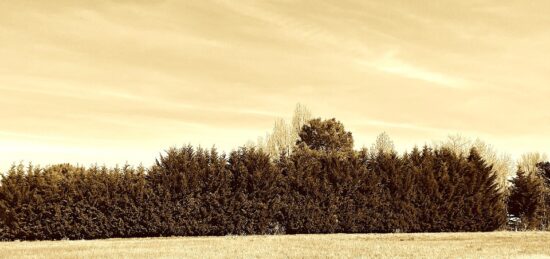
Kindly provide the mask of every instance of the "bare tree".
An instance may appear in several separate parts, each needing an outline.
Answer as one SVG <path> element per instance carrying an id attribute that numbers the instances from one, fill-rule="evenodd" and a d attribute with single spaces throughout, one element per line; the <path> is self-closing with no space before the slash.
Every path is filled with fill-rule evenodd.
<path id="1" fill-rule="evenodd" d="M 309 109 L 305 106 L 298 103 L 295 108 L 292 120 L 291 131 L 291 139 L 294 143 L 298 140 L 300 131 L 302 130 L 303 125 L 304 125 L 309 121 L 312 119 L 312 115 Z"/>
<path id="2" fill-rule="evenodd" d="M 291 146 L 290 129 L 286 122 L 282 119 L 276 119 L 274 126 L 273 131 L 267 140 L 267 150 L 268 154 L 275 156 L 279 156 L 283 152 L 289 153 Z"/>
<path id="3" fill-rule="evenodd" d="M 435 145 L 437 146 L 446 148 L 458 155 L 463 155 L 468 154 L 470 150 L 472 147 L 472 140 L 463 136 L 459 134 L 454 134 L 456 135 L 448 135 L 447 139 L 443 141 L 438 144 Z"/>
<path id="4" fill-rule="evenodd" d="M 291 123 L 287 123 L 284 119 L 280 118 L 275 121 L 272 133 L 266 134 L 265 138 L 258 138 L 256 147 L 264 150 L 273 158 L 277 158 L 283 153 L 290 154 L 293 150 L 299 137 L 299 133 L 304 125 L 312 118 L 310 110 L 305 106 L 298 103 L 295 108 Z"/>
<path id="5" fill-rule="evenodd" d="M 386 132 L 382 132 L 382 133 L 378 135 L 375 142 L 372 146 L 371 148 L 371 152 L 377 153 L 378 152 L 386 153 L 387 154 L 395 152 L 395 148 L 394 143 Z"/>
<path id="6" fill-rule="evenodd" d="M 548 159 L 547 155 L 542 153 L 536 152 L 529 152 L 531 153 L 527 153 L 523 154 L 517 163 L 518 168 L 526 173 L 530 175 L 534 174 L 538 172 L 538 169 L 537 164 L 547 161 Z"/>

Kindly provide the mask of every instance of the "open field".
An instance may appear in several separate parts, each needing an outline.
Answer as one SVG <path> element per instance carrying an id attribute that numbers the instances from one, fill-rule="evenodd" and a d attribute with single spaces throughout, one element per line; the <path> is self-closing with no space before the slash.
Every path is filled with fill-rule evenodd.
<path id="1" fill-rule="evenodd" d="M 373 258 L 419 257 L 446 258 L 550 258 L 550 232 L 494 232 L 492 233 L 442 233 L 412 234 L 347 234 L 311 235 L 253 236 L 200 237 L 123 239 L 79 241 L 4 242 L 0 242 L 0 258 L 215 258 L 262 258 L 266 257 L 281 258 Z"/>

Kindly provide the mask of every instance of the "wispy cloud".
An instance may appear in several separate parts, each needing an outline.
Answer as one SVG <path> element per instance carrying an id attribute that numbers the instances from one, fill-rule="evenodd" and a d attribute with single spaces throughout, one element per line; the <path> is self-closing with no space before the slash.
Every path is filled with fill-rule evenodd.
<path id="1" fill-rule="evenodd" d="M 472 84 L 467 80 L 454 76 L 434 71 L 425 67 L 410 64 L 398 58 L 396 51 L 390 51 L 380 57 L 381 58 L 362 59 L 358 60 L 359 63 L 383 72 L 402 77 L 423 81 L 434 84 L 438 86 L 453 88 L 458 89 L 467 87 Z"/>
<path id="2" fill-rule="evenodd" d="M 148 156 L 170 145 L 185 143 L 214 144 L 229 149 L 265 133 L 276 117 L 288 117 L 295 102 L 305 103 L 320 117 L 336 117 L 349 126 L 357 125 L 364 131 L 354 132 L 354 137 L 368 141 L 369 129 L 393 129 L 395 139 L 423 139 L 458 131 L 489 135 L 504 141 L 515 135 L 530 136 L 515 142 L 506 142 L 505 148 L 540 147 L 549 126 L 550 110 L 548 104 L 549 63 L 545 57 L 550 41 L 547 30 L 550 25 L 548 3 L 536 0 L 529 5 L 517 3 L 479 3 L 448 1 L 440 5 L 389 1 L 235 1 L 219 0 L 215 1 L 134 1 L 94 3 L 59 1 L 24 3 L 5 1 L 0 4 L 0 143 L 0 157 L 7 162 L 24 157 L 33 160 L 44 152 L 33 152 L 33 147 L 62 146 L 79 146 L 83 149 L 109 147 L 121 153 L 95 159 L 117 161 L 139 146 L 147 146 L 141 151 Z M 68 161 L 78 161 L 94 155 L 77 149 Z M 8 152 L 19 144 L 18 156 Z"/>

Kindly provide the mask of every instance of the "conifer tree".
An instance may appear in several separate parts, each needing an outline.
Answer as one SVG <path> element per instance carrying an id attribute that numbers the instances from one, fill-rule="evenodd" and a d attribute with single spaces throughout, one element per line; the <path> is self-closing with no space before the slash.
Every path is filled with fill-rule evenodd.
<path id="1" fill-rule="evenodd" d="M 506 206 L 504 202 L 504 192 L 499 188 L 497 175 L 493 169 L 492 165 L 488 165 L 475 148 L 472 148 L 468 157 L 468 161 L 472 174 L 465 174 L 472 177 L 467 178 L 465 183 L 472 187 L 469 188 L 471 191 L 473 199 L 472 210 L 473 215 L 476 219 L 472 218 L 472 221 L 476 223 L 477 229 L 483 231 L 491 231 L 502 227 L 506 221 Z"/>
<path id="2" fill-rule="evenodd" d="M 543 208 L 542 225 L 545 230 L 550 229 L 550 162 L 541 162 L 537 164 L 538 172 L 539 177 L 541 177 L 543 184 L 544 193 L 543 198 Z"/>
<path id="3" fill-rule="evenodd" d="M 467 154 L 454 152 L 447 148 L 416 148 L 400 157 L 390 149 L 380 149 L 376 152 L 354 151 L 352 135 L 337 120 L 315 120 L 301 129 L 299 145 L 290 155 L 284 151 L 275 159 L 260 149 L 242 147 L 226 156 L 213 149 L 208 150 L 189 146 L 171 149 L 161 156 L 151 168 L 125 166 L 112 168 L 93 166 L 87 168 L 63 164 L 44 167 L 16 165 L 0 179 L 0 240 L 82 239 L 101 238 L 245 234 L 304 233 L 432 232 L 451 231 L 488 231 L 498 229 L 505 220 L 504 199 L 496 181 L 494 169 L 474 148 Z M 527 175 L 520 172 L 515 180 L 509 205 L 511 213 L 523 218 L 527 228 L 545 228 L 545 191 L 548 181 L 550 163 L 540 163 L 536 174 Z"/>
<path id="4" fill-rule="evenodd" d="M 546 184 L 549 185 L 550 185 L 550 162 L 541 162 L 537 164 L 538 169 Z"/>
<path id="5" fill-rule="evenodd" d="M 227 213 L 232 216 L 231 221 L 233 223 L 228 232 L 234 234 L 259 234 L 280 233 L 284 233 L 283 220 L 281 212 L 282 206 L 281 196 L 284 195 L 284 190 L 281 184 L 281 175 L 279 170 L 271 163 L 269 155 L 260 150 L 246 148 L 242 148 L 231 153 L 228 160 L 228 167 L 232 175 L 231 179 L 232 193 L 231 207 L 228 208 Z"/>
<path id="6" fill-rule="evenodd" d="M 512 179 L 512 183 L 508 205 L 508 210 L 510 214 L 520 218 L 523 229 L 537 229 L 540 227 L 542 210 L 543 210 L 543 186 L 541 180 L 534 175 L 525 173 L 520 169 L 517 173 L 515 178 Z"/>

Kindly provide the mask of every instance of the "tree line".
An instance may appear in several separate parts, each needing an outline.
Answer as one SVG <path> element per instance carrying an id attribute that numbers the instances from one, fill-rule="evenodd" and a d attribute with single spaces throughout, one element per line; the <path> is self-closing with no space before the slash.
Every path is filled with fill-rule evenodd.
<path id="1" fill-rule="evenodd" d="M 398 155 L 386 141 L 379 141 L 370 149 L 354 150 L 352 133 L 345 130 L 343 124 L 336 120 L 313 119 L 302 123 L 291 148 L 276 148 L 276 157 L 263 147 L 242 147 L 227 154 L 220 154 L 214 149 L 205 149 L 188 146 L 170 149 L 160 156 L 150 168 L 125 166 L 112 168 L 93 166 L 86 168 L 65 164 L 42 167 L 13 166 L 0 180 L 0 240 L 89 239 L 127 237 L 331 233 L 447 232 L 470 231 L 491 231 L 505 228 L 512 222 L 515 229 L 544 229 L 548 227 L 549 209 L 550 162 L 540 163 L 532 173 L 518 172 L 510 187 L 503 188 L 492 164 L 487 162 L 475 147 L 465 152 L 456 152 L 445 146 L 426 146 Z"/>

